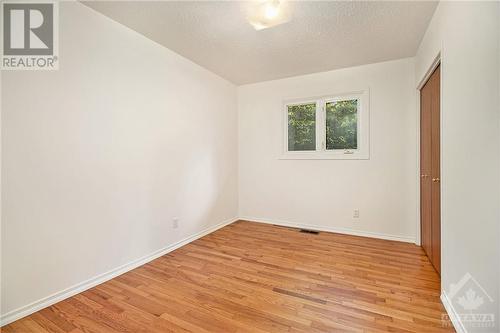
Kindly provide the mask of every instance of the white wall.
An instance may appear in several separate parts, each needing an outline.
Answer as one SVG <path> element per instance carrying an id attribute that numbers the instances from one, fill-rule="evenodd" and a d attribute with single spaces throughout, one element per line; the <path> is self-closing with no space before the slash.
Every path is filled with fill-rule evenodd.
<path id="1" fill-rule="evenodd" d="M 500 217 L 500 137 L 499 54 L 500 12 L 498 2 L 440 2 L 416 57 L 416 84 L 421 81 L 434 58 L 441 52 L 442 56 L 441 74 L 442 82 L 441 114 L 442 120 L 442 172 L 442 286 L 448 295 L 450 291 L 450 284 L 458 282 L 464 274 L 469 273 L 483 286 L 491 297 L 496 298 L 495 303 L 485 302 L 478 311 L 482 313 L 496 313 L 497 325 L 499 318 L 498 304 L 500 255 L 498 246 Z M 458 313 L 465 311 L 452 299 L 453 305 Z M 465 327 L 470 332 L 475 332 L 475 328 Z"/>
<path id="2" fill-rule="evenodd" d="M 417 223 L 416 188 L 416 130 L 417 118 L 415 110 L 414 64 L 412 58 L 393 61 L 248 85 L 238 87 L 239 121 L 239 201 L 240 216 L 249 219 L 300 224 L 319 227 L 330 230 L 355 231 L 370 234 L 415 240 Z M 283 100 L 326 95 L 360 90 L 369 87 L 370 93 L 370 160 L 279 160 L 283 138 Z M 360 209 L 360 219 L 352 219 L 354 209 Z"/>
<path id="3" fill-rule="evenodd" d="M 2 282 L 1 289 L 2 315 L 139 258 L 203 230 L 237 217 L 237 107 L 235 86 L 138 34 L 78 3 L 60 2 L 60 69 L 56 71 L 2 72 L 2 205 Z M 178 230 L 171 227 L 171 219 L 175 216 L 180 218 Z"/>

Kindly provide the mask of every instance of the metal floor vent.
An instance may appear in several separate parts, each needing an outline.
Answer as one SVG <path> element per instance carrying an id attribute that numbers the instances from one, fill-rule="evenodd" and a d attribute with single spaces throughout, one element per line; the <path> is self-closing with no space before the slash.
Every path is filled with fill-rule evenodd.
<path id="1" fill-rule="evenodd" d="M 306 229 L 300 229 L 300 232 L 304 233 L 313 234 L 319 234 L 319 231 Z"/>

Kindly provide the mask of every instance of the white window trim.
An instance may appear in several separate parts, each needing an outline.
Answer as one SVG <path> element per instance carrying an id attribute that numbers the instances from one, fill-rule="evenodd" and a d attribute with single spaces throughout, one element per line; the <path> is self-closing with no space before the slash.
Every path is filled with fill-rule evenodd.
<path id="1" fill-rule="evenodd" d="M 309 98 L 283 101 L 283 131 L 284 135 L 282 145 L 282 152 L 279 159 L 302 159 L 306 160 L 311 159 L 331 159 L 358 160 L 369 159 L 369 139 L 370 135 L 369 130 L 369 89 L 346 93 L 329 95 L 315 98 Z M 327 102 L 347 100 L 349 99 L 358 99 L 357 130 L 357 135 L 358 149 L 354 150 L 326 150 L 326 114 L 325 107 Z M 310 103 L 316 103 L 316 151 L 288 151 L 288 105 L 307 104 Z"/>

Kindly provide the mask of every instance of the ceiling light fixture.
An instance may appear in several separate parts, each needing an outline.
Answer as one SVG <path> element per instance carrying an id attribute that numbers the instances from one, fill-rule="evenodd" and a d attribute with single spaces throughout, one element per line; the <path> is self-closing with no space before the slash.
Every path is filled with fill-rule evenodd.
<path id="1" fill-rule="evenodd" d="M 275 18 L 278 16 L 279 12 L 279 1 L 275 0 L 277 1 L 272 1 L 265 4 L 265 17 L 270 20 Z"/>
<path id="2" fill-rule="evenodd" d="M 247 3 L 245 10 L 247 15 L 247 18 L 250 23 L 256 30 L 260 30 L 276 26 L 287 22 L 291 20 L 290 10 L 287 2 L 283 0 L 262 0 L 260 1 L 254 1 Z"/>

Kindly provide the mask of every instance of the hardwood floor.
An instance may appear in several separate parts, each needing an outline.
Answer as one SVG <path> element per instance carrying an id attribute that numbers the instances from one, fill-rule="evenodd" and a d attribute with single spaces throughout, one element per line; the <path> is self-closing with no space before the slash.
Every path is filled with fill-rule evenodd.
<path id="1" fill-rule="evenodd" d="M 239 221 L 125 274 L 38 312 L 2 328 L 2 332 L 203 332 L 355 332 L 454 332 L 452 327 L 443 327 L 441 317 L 445 312 L 439 298 L 439 277 L 420 247 L 411 244 L 321 232 L 317 235 L 300 232 L 296 229 Z"/>

